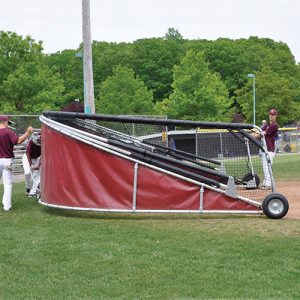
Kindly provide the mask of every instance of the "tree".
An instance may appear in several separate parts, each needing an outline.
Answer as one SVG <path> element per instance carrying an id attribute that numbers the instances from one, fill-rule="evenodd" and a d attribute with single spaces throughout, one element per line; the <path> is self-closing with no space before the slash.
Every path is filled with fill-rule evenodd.
<path id="1" fill-rule="evenodd" d="M 96 101 L 96 109 L 97 113 L 118 114 L 151 114 L 153 111 L 153 97 L 152 92 L 148 91 L 145 85 L 139 78 L 134 76 L 133 70 L 124 66 L 116 66 L 113 71 L 113 75 L 108 77 L 100 86 L 100 96 Z"/>
<path id="2" fill-rule="evenodd" d="M 66 50 L 45 56 L 45 60 L 47 65 L 50 69 L 54 69 L 59 74 L 61 79 L 64 81 L 64 85 L 65 89 L 63 93 L 64 105 L 71 102 L 75 99 L 83 99 L 84 92 L 83 83 L 83 64 L 82 57 L 79 57 L 82 51 L 80 48 L 75 50 Z"/>
<path id="3" fill-rule="evenodd" d="M 296 73 L 294 78 L 296 93 L 295 102 L 296 102 L 298 107 L 300 107 L 300 66 L 299 62 L 296 66 Z M 300 110 L 299 108 L 298 115 L 296 116 L 296 120 L 299 121 L 300 119 Z"/>
<path id="4" fill-rule="evenodd" d="M 43 63 L 31 62 L 20 64 L 20 65 L 15 72 L 11 73 L 3 83 L 0 90 L 2 95 L 2 109 L 10 113 L 15 111 L 31 113 L 34 112 L 40 112 L 47 109 L 57 109 L 61 107 L 62 93 L 64 89 L 63 82 L 58 75 L 51 70 Z"/>
<path id="5" fill-rule="evenodd" d="M 135 41 L 133 44 L 131 61 L 130 65 L 134 71 L 141 79 L 145 84 L 149 90 L 153 91 L 154 102 L 161 101 L 165 98 L 169 97 L 172 91 L 171 85 L 173 80 L 172 77 L 174 65 L 179 64 L 185 52 L 184 43 L 183 39 L 170 39 L 155 38 L 151 39 L 143 39 Z"/>
<path id="6" fill-rule="evenodd" d="M 24 38 L 12 32 L 6 32 L 0 31 L 0 65 L 1 69 L 0 76 L 0 107 L 1 111 L 6 113 L 23 112 L 40 112 L 45 109 L 54 109 L 58 107 L 62 97 L 62 93 L 64 89 L 63 82 L 55 72 L 55 70 L 48 68 L 45 62 L 45 57 L 42 53 L 42 42 L 37 43 L 29 36 Z"/>
<path id="7" fill-rule="evenodd" d="M 167 32 L 164 37 L 167 40 L 173 39 L 178 40 L 182 40 L 183 38 L 183 37 L 178 30 L 179 29 L 169 28 Z"/>
<path id="8" fill-rule="evenodd" d="M 107 77 L 113 75 L 113 69 L 119 65 L 131 67 L 130 63 L 132 50 L 132 44 L 126 43 L 115 43 L 99 42 L 93 41 L 93 67 L 94 73 L 95 93 L 95 97 L 98 97 L 100 91 L 96 88 L 103 82 L 107 79 Z"/>
<path id="9" fill-rule="evenodd" d="M 13 32 L 7 31 L 9 32 L 0 31 L 0 85 L 6 79 L 8 75 L 12 73 L 17 69 L 20 64 L 27 62 L 31 62 L 42 57 L 42 43 L 40 42 L 36 43 L 30 36 L 22 37 Z"/>
<path id="10" fill-rule="evenodd" d="M 267 119 L 268 112 L 271 108 L 275 108 L 279 111 L 278 122 L 282 125 L 296 119 L 299 114 L 299 104 L 297 104 L 296 100 L 299 95 L 299 91 L 290 77 L 284 76 L 272 71 L 270 67 L 264 67 L 261 72 L 256 72 L 256 119 L 259 120 Z M 252 123 L 253 117 L 253 99 L 252 82 L 250 79 L 243 88 L 237 91 L 237 100 L 242 108 L 243 115 L 248 123 Z"/>
<path id="11" fill-rule="evenodd" d="M 174 67 L 173 93 L 171 94 L 170 99 L 164 101 L 167 105 L 167 113 L 170 117 L 206 121 L 224 121 L 229 120 L 229 116 L 228 109 L 229 105 L 228 96 L 228 92 L 224 84 L 221 80 L 219 74 L 210 71 L 203 52 L 188 51 L 186 55 L 183 59 L 180 65 Z M 165 104 L 163 103 L 158 106 L 162 106 Z"/>
<path id="12" fill-rule="evenodd" d="M 296 71 L 295 61 L 291 52 L 287 45 L 281 42 L 276 42 L 270 39 L 266 38 L 251 37 L 248 39 L 243 39 L 233 40 L 226 38 L 220 38 L 215 41 L 199 40 L 195 40 L 187 42 L 187 48 L 196 51 L 204 51 L 207 60 L 210 64 L 210 69 L 215 72 L 219 73 L 229 92 L 229 96 L 232 100 L 232 103 L 235 108 L 238 115 L 241 111 L 239 104 L 236 100 L 236 91 L 243 88 L 247 81 L 246 73 L 256 73 L 262 70 L 266 66 L 276 73 L 282 76 L 287 76 L 291 78 L 295 77 Z"/>

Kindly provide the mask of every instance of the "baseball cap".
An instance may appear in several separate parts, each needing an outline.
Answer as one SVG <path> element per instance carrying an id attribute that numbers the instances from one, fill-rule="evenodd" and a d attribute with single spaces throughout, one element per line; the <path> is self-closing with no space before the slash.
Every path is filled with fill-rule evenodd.
<path id="1" fill-rule="evenodd" d="M 0 121 L 5 122 L 6 120 L 9 124 L 13 124 L 12 123 L 7 116 L 1 115 L 0 116 Z"/>
<path id="2" fill-rule="evenodd" d="M 276 109 L 272 109 L 269 111 L 269 115 L 277 115 L 277 110 Z"/>

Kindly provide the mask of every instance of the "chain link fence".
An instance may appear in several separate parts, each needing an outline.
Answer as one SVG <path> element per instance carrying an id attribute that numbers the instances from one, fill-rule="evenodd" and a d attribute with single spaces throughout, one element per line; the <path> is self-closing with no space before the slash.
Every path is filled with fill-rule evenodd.
<path id="1" fill-rule="evenodd" d="M 277 151 L 279 153 L 300 153 L 300 126 L 296 127 L 286 128 L 279 128 L 279 137 Z M 14 122 L 10 127 L 12 129 L 19 135 L 22 135 L 27 129 L 31 125 L 34 129 L 34 131 L 39 131 L 41 128 L 41 123 L 39 119 L 40 115 L 8 115 L 10 120 Z M 26 142 L 20 145 L 16 145 L 14 148 L 15 159 L 14 160 L 14 175 L 23 175 L 22 157 L 25 152 L 26 148 Z M 184 148 L 189 147 L 191 151 L 190 152 L 197 154 L 198 150 L 197 143 L 199 142 L 197 137 L 198 135 L 196 131 L 194 138 L 186 139 L 185 141 L 185 145 L 181 146 Z M 166 141 L 168 141 L 168 129 L 164 131 Z M 133 124 L 132 127 L 133 135 L 136 130 Z M 222 148 L 223 151 L 227 150 Z M 220 152 L 221 154 L 224 152 Z"/>
<path id="2" fill-rule="evenodd" d="M 300 127 L 293 127 L 289 128 L 280 128 L 279 131 L 279 140 L 277 150 L 278 153 L 300 153 Z"/>
<path id="3" fill-rule="evenodd" d="M 40 115 L 8 115 L 9 119 L 14 123 L 9 126 L 9 127 L 15 131 L 17 135 L 21 135 L 26 131 L 29 126 L 32 126 L 36 131 L 40 130 L 41 126 L 41 123 L 39 119 Z"/>

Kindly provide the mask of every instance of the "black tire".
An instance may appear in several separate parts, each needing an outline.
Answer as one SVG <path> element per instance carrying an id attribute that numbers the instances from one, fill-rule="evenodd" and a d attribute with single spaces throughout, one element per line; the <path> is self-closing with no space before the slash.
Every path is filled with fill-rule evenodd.
<path id="1" fill-rule="evenodd" d="M 262 205 L 262 209 L 265 215 L 270 218 L 273 219 L 279 219 L 284 217 L 287 213 L 289 209 L 289 204 L 287 199 L 282 195 L 278 193 L 271 193 L 263 200 Z"/>
<path id="2" fill-rule="evenodd" d="M 248 185 L 246 184 L 254 178 L 255 180 L 255 186 L 251 187 L 247 187 L 246 185 L 246 189 L 253 189 L 258 188 L 259 184 L 260 184 L 260 180 L 259 176 L 255 174 L 253 176 L 252 173 L 249 173 L 245 175 L 242 180 L 243 184 Z"/>

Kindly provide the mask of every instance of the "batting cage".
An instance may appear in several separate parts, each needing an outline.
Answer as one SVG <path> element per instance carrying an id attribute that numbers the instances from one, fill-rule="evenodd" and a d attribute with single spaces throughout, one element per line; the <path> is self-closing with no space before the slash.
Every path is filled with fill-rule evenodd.
<path id="1" fill-rule="evenodd" d="M 253 136 L 253 132 L 260 133 L 260 128 L 247 124 L 202 122 L 130 116 L 118 116 L 63 112 L 44 112 L 40 119 L 42 123 L 42 155 L 40 203 L 47 206 L 67 209 L 104 211 L 113 212 L 214 213 L 263 214 L 271 218 L 282 218 L 288 211 L 289 205 L 287 199 L 276 191 L 270 160 L 266 148 L 264 138 L 257 139 Z M 268 179 L 271 184 L 271 189 L 261 189 Z"/>

